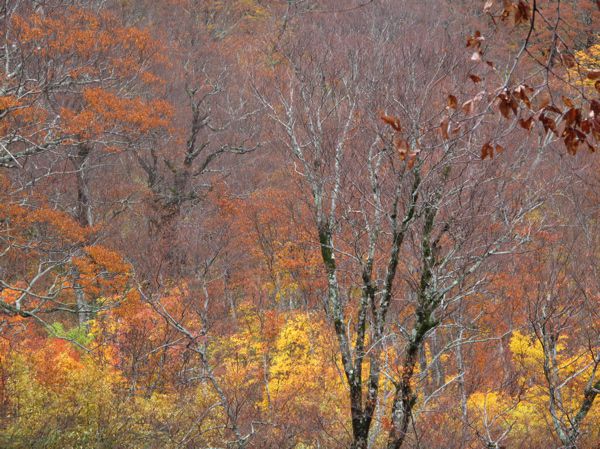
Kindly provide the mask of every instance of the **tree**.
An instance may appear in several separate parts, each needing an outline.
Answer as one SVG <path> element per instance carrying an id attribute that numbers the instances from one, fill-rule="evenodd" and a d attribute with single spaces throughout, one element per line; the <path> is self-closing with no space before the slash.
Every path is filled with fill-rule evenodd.
<path id="1" fill-rule="evenodd" d="M 384 24 L 385 33 L 375 36 L 364 30 L 364 38 L 375 45 L 360 44 L 344 55 L 349 36 L 332 37 L 319 22 L 301 24 L 307 34 L 293 38 L 302 43 L 290 46 L 285 63 L 278 69 L 279 91 L 273 96 L 257 87 L 259 97 L 282 132 L 282 140 L 297 165 L 313 209 L 315 230 L 328 283 L 325 307 L 336 334 L 349 393 L 352 422 L 352 448 L 367 447 L 371 425 L 380 396 L 381 377 L 384 373 L 393 383 L 387 448 L 399 448 L 405 443 L 417 398 L 414 391 L 414 377 L 419 355 L 427 339 L 456 301 L 474 292 L 481 281 L 473 276 L 489 257 L 519 243 L 519 227 L 525 214 L 537 206 L 537 201 L 503 190 L 507 172 L 523 165 L 523 159 L 496 172 L 479 164 L 479 153 L 474 151 L 475 141 L 485 136 L 481 120 L 469 118 L 473 110 L 465 104 L 461 112 L 462 130 L 449 131 L 448 119 L 442 120 L 442 132 L 427 126 L 445 112 L 446 99 L 430 100 L 430 93 L 444 85 L 454 87 L 455 59 L 439 57 L 437 48 L 426 48 L 408 43 L 400 52 L 402 59 L 396 62 L 388 49 L 401 40 L 392 20 L 399 23 L 410 17 L 416 24 L 425 19 L 416 12 L 406 10 Z M 384 367 L 382 356 L 387 345 L 395 339 L 397 346 L 397 367 Z M 375 107 L 403 111 L 400 117 L 384 114 L 377 118 L 372 112 Z M 404 85 L 393 89 L 392 79 L 404 79 Z M 396 304 L 404 302 L 404 310 L 396 311 Z M 396 324 L 394 313 L 406 320 Z M 491 225 L 482 218 L 487 215 L 494 219 Z M 415 30 L 403 28 L 403 37 Z M 400 271 L 407 285 L 399 283 Z"/>
<path id="2" fill-rule="evenodd" d="M 70 240 L 66 249 L 43 249 L 35 276 L 25 281 L 28 287 L 22 290 L 26 298 L 54 300 L 71 279 L 73 292 L 77 298 L 77 311 L 81 323 L 88 320 L 93 309 L 84 286 L 83 260 L 90 254 L 85 248 L 94 246 L 100 230 L 92 226 L 118 212 L 111 208 L 99 211 L 94 206 L 91 183 L 92 175 L 118 153 L 138 144 L 149 133 L 167 127 L 170 108 L 163 100 L 145 98 L 147 91 L 159 85 L 160 81 L 153 73 L 154 42 L 147 32 L 121 23 L 107 10 L 93 10 L 91 5 L 69 4 L 58 1 L 36 6 L 18 2 L 7 3 L 1 12 L 6 31 L 1 60 L 5 69 L 2 74 L 3 105 L 1 142 L 4 153 L 0 158 L 0 164 L 13 171 L 6 189 L 14 194 L 5 198 L 6 205 L 14 204 L 22 221 L 49 223 Z M 19 225 L 9 211 L 1 217 L 7 226 L 4 257 L 27 247 L 16 235 L 11 235 L 13 228 L 22 233 L 26 224 Z M 62 211 L 49 206 L 61 192 L 53 192 L 53 182 L 65 179 L 66 195 L 72 202 L 63 205 Z M 45 293 L 35 293 L 30 287 L 44 283 L 49 290 Z M 63 271 L 53 282 L 47 279 L 57 270 Z M 9 273 L 3 284 L 7 288 L 14 273 Z M 69 215 L 80 225 L 76 227 Z M 35 253 L 31 252 L 27 256 L 32 259 Z"/>
<path id="3" fill-rule="evenodd" d="M 0 350 L 0 447 L 238 448 L 442 448 L 563 447 L 590 449 L 596 444 L 598 408 L 597 164 L 594 153 L 600 134 L 597 57 L 598 4 L 589 0 L 423 1 L 290 1 L 6 0 L 0 3 Z"/>

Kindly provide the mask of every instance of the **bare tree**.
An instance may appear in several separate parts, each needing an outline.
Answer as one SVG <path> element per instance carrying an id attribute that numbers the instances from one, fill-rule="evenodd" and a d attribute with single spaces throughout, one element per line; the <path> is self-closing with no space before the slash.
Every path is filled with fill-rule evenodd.
<path id="1" fill-rule="evenodd" d="M 418 393 L 413 387 L 416 370 L 425 343 L 462 298 L 474 293 L 486 278 L 480 271 L 490 256 L 511 251 L 525 236 L 516 232 L 525 215 L 540 204 L 537 197 L 516 194 L 506 188 L 512 170 L 521 169 L 528 159 L 520 158 L 494 167 L 481 164 L 479 149 L 485 135 L 482 117 L 462 119 L 466 130 L 451 138 L 434 124 L 444 110 L 445 98 L 435 100 L 435 94 L 442 86 L 455 87 L 456 60 L 451 56 L 442 56 L 441 48 L 422 47 L 409 39 L 412 30 L 405 23 L 423 20 L 416 12 L 403 11 L 391 21 L 372 18 L 373 22 L 353 31 L 359 35 L 351 47 L 340 28 L 335 38 L 317 24 L 309 28 L 301 41 L 290 45 L 285 66 L 279 70 L 279 86 L 274 96 L 257 86 L 257 94 L 282 132 L 281 143 L 288 149 L 296 171 L 305 183 L 314 214 L 315 228 L 328 286 L 324 304 L 335 331 L 349 393 L 352 428 L 352 448 L 367 448 L 369 434 L 381 394 L 382 375 L 393 384 L 387 448 L 401 448 L 409 433 Z M 382 354 L 389 346 L 395 346 L 399 358 L 389 366 L 383 366 Z M 383 114 L 382 119 L 372 112 L 378 109 L 398 111 L 398 116 Z M 373 46 L 355 42 L 371 39 Z M 398 59 L 391 56 L 391 47 L 399 54 Z M 435 394 L 443 390 L 447 383 L 442 383 Z"/>

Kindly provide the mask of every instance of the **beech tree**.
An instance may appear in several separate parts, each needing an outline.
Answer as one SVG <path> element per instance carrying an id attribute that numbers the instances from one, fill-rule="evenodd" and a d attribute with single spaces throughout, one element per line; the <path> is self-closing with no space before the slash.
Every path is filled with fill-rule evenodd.
<path id="1" fill-rule="evenodd" d="M 2 165 L 14 171 L 14 196 L 6 198 L 7 204 L 16 204 L 30 194 L 29 205 L 21 204 L 26 214 L 42 216 L 45 208 L 55 224 L 65 235 L 70 224 L 69 214 L 85 229 L 73 226 L 74 242 L 62 255 L 55 251 L 40 259 L 36 275 L 26 281 L 25 296 L 53 299 L 66 287 L 67 278 L 71 277 L 80 323 L 87 321 L 93 308 L 83 286 L 85 275 L 74 261 L 85 256 L 82 247 L 93 244 L 99 229 L 89 230 L 103 214 L 111 214 L 115 209 L 99 211 L 95 209 L 91 181 L 95 171 L 106 164 L 106 159 L 143 139 L 146 133 L 167 126 L 169 107 L 162 100 L 148 100 L 140 95 L 140 89 L 149 88 L 159 80 L 152 72 L 153 39 L 140 29 L 123 25 L 107 11 L 93 9 L 93 5 L 70 5 L 59 1 L 36 5 L 10 1 L 4 6 L 2 19 L 5 26 L 2 60 L 4 69 L 2 81 L 3 101 Z M 66 192 L 73 200 L 70 210 L 52 211 L 47 202 L 55 201 L 59 192 L 49 193 L 39 189 L 40 185 L 52 185 L 53 180 L 62 176 L 74 177 L 72 193 Z M 52 271 L 69 266 L 69 276 L 61 275 L 61 280 L 49 282 L 46 293 L 34 293 L 30 286 L 46 283 Z M 5 216 L 8 227 L 5 255 L 18 250 L 16 242 L 10 242 L 10 229 L 16 222 Z M 12 283 L 7 278 L 5 287 Z M 33 199 L 40 191 L 37 201 Z"/>
<path id="2" fill-rule="evenodd" d="M 349 393 L 352 422 L 352 447 L 363 448 L 369 444 L 369 433 L 380 395 L 382 372 L 393 385 L 387 442 L 388 448 L 399 448 L 405 443 L 417 398 L 413 378 L 424 343 L 459 298 L 474 294 L 485 276 L 476 274 L 490 256 L 513 250 L 528 234 L 523 218 L 541 203 L 541 197 L 517 195 L 505 187 L 508 174 L 523 169 L 527 157 L 508 162 L 497 170 L 481 166 L 478 143 L 490 133 L 482 118 L 472 118 L 474 101 L 469 99 L 458 114 L 449 115 L 461 128 L 450 129 L 449 118 L 443 119 L 441 128 L 427 129 L 431 122 L 456 108 L 454 95 L 434 101 L 430 96 L 438 87 L 454 88 L 459 71 L 452 73 L 457 59 L 440 56 L 436 48 L 424 48 L 411 44 L 398 48 L 400 31 L 389 22 L 384 22 L 385 34 L 374 36 L 358 28 L 353 33 L 365 33 L 375 46 L 358 45 L 344 56 L 347 36 L 333 37 L 316 22 L 313 26 L 303 23 L 301 29 L 310 28 L 301 44 L 292 46 L 278 74 L 280 87 L 275 97 L 256 89 L 272 120 L 281 127 L 283 143 L 288 147 L 311 200 L 322 259 L 328 285 L 325 305 L 336 334 Z M 381 357 L 390 340 L 397 340 L 398 367 L 383 367 Z M 404 12 L 393 19 L 398 23 L 423 20 L 417 13 Z M 406 322 L 396 324 L 390 315 L 395 302 L 404 303 L 399 314 Z M 374 118 L 373 107 L 400 110 L 400 115 L 383 114 Z M 403 59 L 395 61 L 385 45 L 391 41 Z M 403 85 L 392 88 L 389 80 L 402 79 Z M 407 285 L 399 284 L 399 271 L 404 273 Z M 379 119 L 389 130 L 377 125 Z M 401 32 L 411 36 L 405 26 Z M 497 143 L 496 152 L 504 148 Z"/>

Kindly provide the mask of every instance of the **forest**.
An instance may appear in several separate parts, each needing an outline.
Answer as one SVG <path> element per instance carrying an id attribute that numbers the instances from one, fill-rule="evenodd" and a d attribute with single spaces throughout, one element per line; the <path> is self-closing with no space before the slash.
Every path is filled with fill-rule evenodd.
<path id="1" fill-rule="evenodd" d="M 600 0 L 0 0 L 0 449 L 600 449 L 600 229 L 600 117 Z"/>

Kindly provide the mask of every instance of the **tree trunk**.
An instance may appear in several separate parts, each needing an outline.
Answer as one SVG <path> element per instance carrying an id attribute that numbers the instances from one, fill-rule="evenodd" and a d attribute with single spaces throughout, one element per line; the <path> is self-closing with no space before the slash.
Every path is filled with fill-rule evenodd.
<path id="1" fill-rule="evenodd" d="M 87 164 L 91 148 L 84 144 L 78 146 L 77 154 L 70 158 L 76 171 L 77 183 L 77 194 L 76 217 L 80 224 L 85 227 L 93 225 L 93 217 L 91 201 L 91 197 L 88 184 L 87 169 Z"/>
<path id="2" fill-rule="evenodd" d="M 87 163 L 92 149 L 87 145 L 82 144 L 78 146 L 76 155 L 71 157 L 76 173 L 77 183 L 77 192 L 76 217 L 81 226 L 88 227 L 93 225 L 93 217 L 91 201 L 91 197 L 89 189 L 87 171 Z M 73 284 L 75 291 L 77 306 L 77 313 L 80 327 L 84 325 L 91 319 L 91 308 L 84 291 L 79 282 L 79 273 L 75 268 L 75 274 Z"/>

